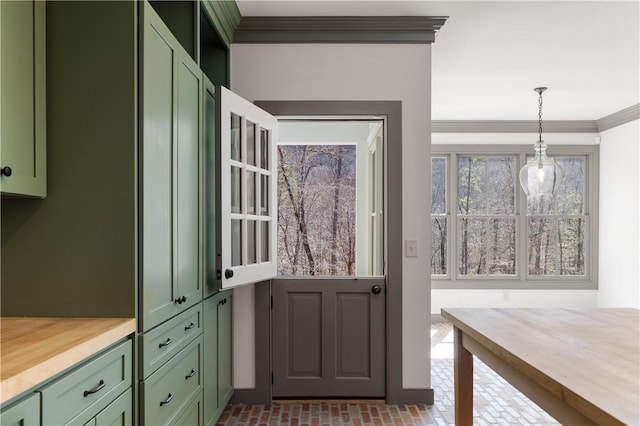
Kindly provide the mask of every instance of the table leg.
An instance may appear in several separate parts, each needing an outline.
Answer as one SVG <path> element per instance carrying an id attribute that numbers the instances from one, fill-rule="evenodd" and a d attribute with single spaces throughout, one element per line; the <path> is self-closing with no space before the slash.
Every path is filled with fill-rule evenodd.
<path id="1" fill-rule="evenodd" d="M 454 380 L 455 422 L 456 426 L 473 426 L 473 356 L 462 344 L 462 331 L 454 327 L 454 341 L 455 345 L 454 364 Z"/>

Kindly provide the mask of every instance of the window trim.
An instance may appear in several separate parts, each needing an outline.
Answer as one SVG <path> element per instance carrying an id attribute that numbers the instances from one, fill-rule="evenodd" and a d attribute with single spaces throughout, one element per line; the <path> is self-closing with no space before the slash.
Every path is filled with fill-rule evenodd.
<path id="1" fill-rule="evenodd" d="M 599 161 L 599 145 L 549 145 L 548 150 L 549 155 L 586 156 L 585 175 L 585 214 L 588 218 L 588 224 L 586 228 L 585 255 L 585 276 L 527 276 L 527 265 L 526 258 L 528 251 L 526 204 L 526 198 L 519 184 L 517 172 L 523 165 L 528 154 L 533 154 L 532 144 L 431 144 L 431 157 L 447 157 L 447 208 L 446 215 L 449 226 L 447 233 L 447 275 L 431 275 L 432 289 L 598 289 L 598 283 Z M 457 193 L 457 156 L 475 155 L 516 155 L 516 262 L 517 276 L 460 276 L 456 268 L 458 255 L 456 245 L 452 242 L 457 242 L 457 226 L 449 225 L 457 220 L 455 197 Z M 431 212 L 429 212 L 429 249 L 431 246 Z M 431 168 L 431 160 L 427 164 Z"/>

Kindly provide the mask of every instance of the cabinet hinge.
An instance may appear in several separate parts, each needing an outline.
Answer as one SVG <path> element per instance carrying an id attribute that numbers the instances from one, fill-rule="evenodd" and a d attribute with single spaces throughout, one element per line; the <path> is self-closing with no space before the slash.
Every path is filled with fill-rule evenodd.
<path id="1" fill-rule="evenodd" d="M 272 371 L 271 376 L 271 383 L 273 386 L 274 382 L 274 375 Z"/>
<path id="2" fill-rule="evenodd" d="M 273 309 L 273 296 L 270 296 L 271 309 Z"/>

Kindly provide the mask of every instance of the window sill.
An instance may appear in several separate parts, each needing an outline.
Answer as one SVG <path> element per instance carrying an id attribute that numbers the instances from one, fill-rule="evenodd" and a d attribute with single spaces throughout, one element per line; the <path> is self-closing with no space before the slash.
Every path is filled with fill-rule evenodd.
<path id="1" fill-rule="evenodd" d="M 495 280 L 479 280 L 470 279 L 458 280 L 440 279 L 431 277 L 431 289 L 462 289 L 467 290 L 471 289 L 486 290 L 589 290 L 598 290 L 598 283 L 594 280 L 577 279 L 565 280 L 541 279 L 524 281 L 507 279 Z"/>

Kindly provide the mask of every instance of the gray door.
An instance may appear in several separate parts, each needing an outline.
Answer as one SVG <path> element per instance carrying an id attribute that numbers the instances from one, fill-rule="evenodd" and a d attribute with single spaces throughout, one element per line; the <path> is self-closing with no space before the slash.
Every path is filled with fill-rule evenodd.
<path id="1" fill-rule="evenodd" d="M 381 398 L 385 396 L 385 277 L 370 278 L 298 278 L 276 279 L 272 281 L 273 308 L 272 312 L 273 348 L 273 397 L 324 397 Z"/>

